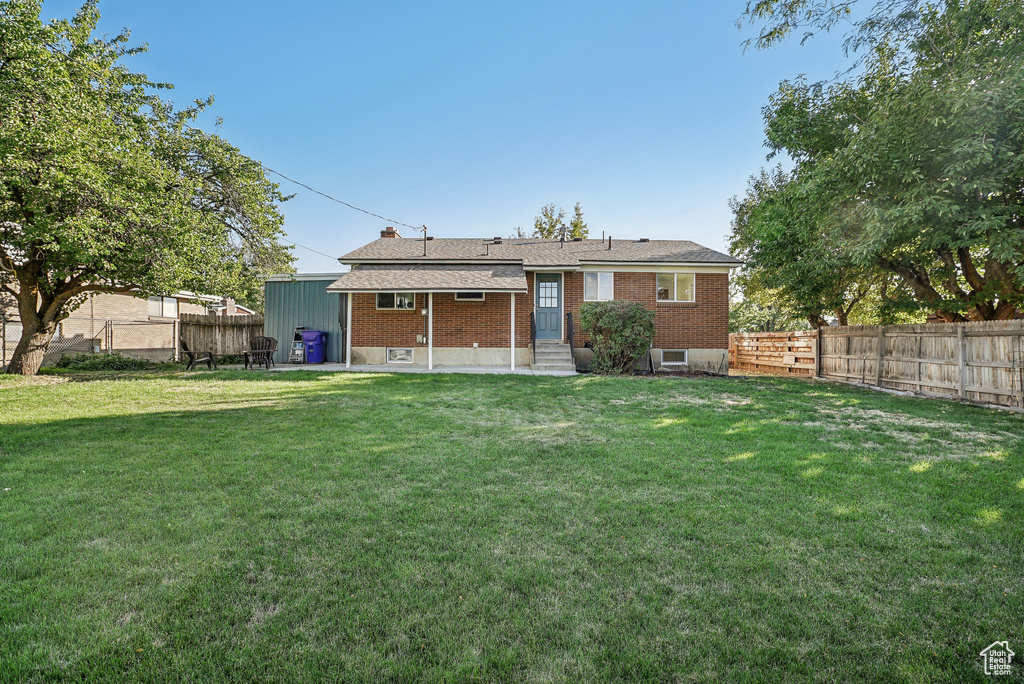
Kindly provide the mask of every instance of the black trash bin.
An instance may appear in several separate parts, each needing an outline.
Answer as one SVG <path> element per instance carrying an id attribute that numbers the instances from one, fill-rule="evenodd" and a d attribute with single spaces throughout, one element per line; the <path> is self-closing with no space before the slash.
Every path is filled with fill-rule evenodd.
<path id="1" fill-rule="evenodd" d="M 328 333 L 320 331 L 308 330 L 301 333 L 305 347 L 306 364 L 317 364 L 325 362 L 326 339 Z"/>

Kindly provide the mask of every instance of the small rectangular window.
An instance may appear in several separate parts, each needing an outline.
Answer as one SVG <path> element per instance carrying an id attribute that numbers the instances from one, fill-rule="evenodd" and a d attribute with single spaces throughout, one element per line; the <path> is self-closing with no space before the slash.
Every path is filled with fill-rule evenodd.
<path id="1" fill-rule="evenodd" d="M 484 301 L 485 297 L 485 293 L 481 292 L 457 292 L 455 295 L 455 301 Z"/>
<path id="2" fill-rule="evenodd" d="M 658 301 L 695 302 L 695 273 L 658 273 L 657 278 L 657 292 L 656 297 Z"/>
<path id="3" fill-rule="evenodd" d="M 687 364 L 687 350 L 666 350 L 662 350 L 662 366 L 679 366 Z"/>
<path id="4" fill-rule="evenodd" d="M 589 301 L 606 301 L 614 299 L 614 273 L 584 273 L 584 300 Z"/>
<path id="5" fill-rule="evenodd" d="M 156 317 L 177 318 L 178 314 L 178 299 L 171 297 L 148 297 L 148 315 L 151 317 Z"/>
<path id="6" fill-rule="evenodd" d="M 414 352 L 413 348 L 392 348 L 388 347 L 386 351 L 387 352 L 386 359 L 386 363 L 399 363 L 412 364 L 414 361 Z"/>
<path id="7" fill-rule="evenodd" d="M 410 292 L 380 292 L 376 294 L 376 308 L 388 310 L 411 310 L 415 308 L 415 294 Z"/>

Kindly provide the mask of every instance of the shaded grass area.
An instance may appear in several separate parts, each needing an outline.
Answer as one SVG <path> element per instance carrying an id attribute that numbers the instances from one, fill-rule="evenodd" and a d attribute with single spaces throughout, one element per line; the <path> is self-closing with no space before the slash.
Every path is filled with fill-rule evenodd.
<path id="1" fill-rule="evenodd" d="M 409 681 L 984 681 L 977 652 L 996 639 L 1022 644 L 1024 416 L 798 380 L 763 378 L 637 378 L 206 372 L 0 380 L 0 679 L 125 679 Z"/>

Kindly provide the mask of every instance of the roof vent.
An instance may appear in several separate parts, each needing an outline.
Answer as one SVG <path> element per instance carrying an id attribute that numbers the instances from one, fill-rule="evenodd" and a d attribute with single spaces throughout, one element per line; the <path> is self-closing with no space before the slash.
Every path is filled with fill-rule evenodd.
<path id="1" fill-rule="evenodd" d="M 649 238 L 640 238 L 639 241 L 641 243 L 646 243 L 650 242 Z"/>
<path id="2" fill-rule="evenodd" d="M 581 237 L 574 237 L 571 239 L 575 242 L 580 242 L 584 239 Z"/>
<path id="3" fill-rule="evenodd" d="M 432 241 L 434 238 L 434 236 L 427 236 L 425 239 L 428 241 Z"/>
<path id="4" fill-rule="evenodd" d="M 493 238 L 493 244 L 502 244 L 502 238 L 499 236 Z"/>

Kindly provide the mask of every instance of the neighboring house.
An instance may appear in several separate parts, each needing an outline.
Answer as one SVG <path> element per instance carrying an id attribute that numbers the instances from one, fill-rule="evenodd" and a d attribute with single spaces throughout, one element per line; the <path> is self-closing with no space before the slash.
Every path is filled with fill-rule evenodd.
<path id="1" fill-rule="evenodd" d="M 257 311 L 239 304 L 231 298 L 223 297 L 212 303 L 206 304 L 206 313 L 214 313 L 223 316 L 248 315 L 256 315 Z"/>
<path id="2" fill-rule="evenodd" d="M 171 296 L 142 298 L 126 294 L 99 293 L 89 298 L 66 319 L 60 323 L 49 348 L 46 363 L 50 363 L 62 354 L 70 353 L 114 351 L 123 355 L 161 361 L 169 360 L 175 356 L 180 315 L 187 313 L 207 314 L 207 307 L 223 303 L 223 298 L 181 291 Z M 4 324 L 0 365 L 5 365 L 10 359 L 20 337 L 20 325 L 17 304 L 10 300 L 0 303 L 0 312 L 8 321 Z"/>
<path id="3" fill-rule="evenodd" d="M 657 367 L 720 370 L 728 366 L 728 276 L 739 260 L 686 240 L 600 240 L 403 238 L 391 227 L 374 241 L 338 259 L 353 268 L 325 289 L 343 295 L 339 310 L 347 364 L 488 365 L 529 366 L 535 362 L 531 342 L 531 317 L 535 320 L 539 368 L 564 351 L 570 332 L 574 333 L 573 357 L 584 364 L 592 357 L 579 326 L 579 308 L 586 301 L 616 300 L 637 301 L 655 312 L 654 362 Z M 575 322 L 572 332 L 567 325 L 570 312 Z"/>

